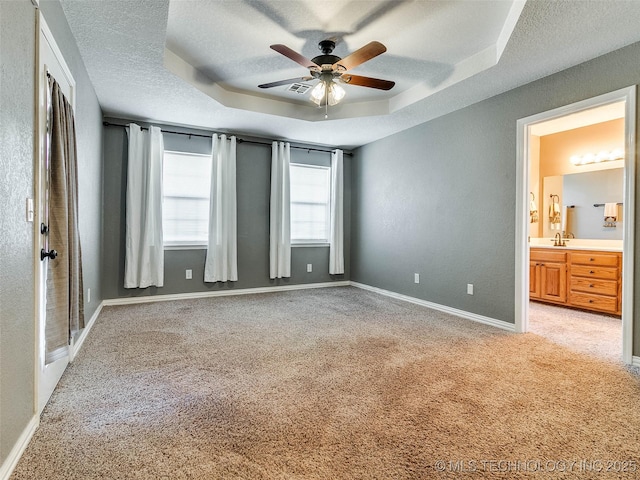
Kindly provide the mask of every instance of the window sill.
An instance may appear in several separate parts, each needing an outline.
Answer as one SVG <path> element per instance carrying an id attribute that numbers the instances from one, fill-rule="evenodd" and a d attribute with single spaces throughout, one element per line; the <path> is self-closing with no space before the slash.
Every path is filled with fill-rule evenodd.
<path id="1" fill-rule="evenodd" d="M 307 243 L 291 243 L 291 248 L 298 247 L 330 247 L 330 243 L 318 242 L 316 243 L 311 242 Z"/>
<path id="2" fill-rule="evenodd" d="M 208 246 L 206 245 L 164 245 L 164 250 L 173 250 L 171 251 L 178 250 L 207 250 Z"/>

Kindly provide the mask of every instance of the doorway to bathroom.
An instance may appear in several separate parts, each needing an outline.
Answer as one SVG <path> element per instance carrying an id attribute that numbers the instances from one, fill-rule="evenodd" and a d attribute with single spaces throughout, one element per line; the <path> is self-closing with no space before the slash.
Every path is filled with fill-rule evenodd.
<path id="1" fill-rule="evenodd" d="M 631 87 L 519 120 L 518 129 L 516 248 L 516 289 L 515 322 L 517 331 L 538 333 L 556 342 L 615 360 L 632 361 L 632 324 L 633 290 L 635 158 L 635 87 Z"/>

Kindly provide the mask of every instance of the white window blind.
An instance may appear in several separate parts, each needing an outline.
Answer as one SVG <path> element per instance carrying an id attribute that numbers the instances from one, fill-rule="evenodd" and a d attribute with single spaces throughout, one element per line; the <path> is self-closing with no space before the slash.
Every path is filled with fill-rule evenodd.
<path id="1" fill-rule="evenodd" d="M 163 167 L 163 233 L 165 246 L 206 246 L 208 241 L 209 208 L 211 156 L 205 155 L 171 151 L 165 151 Z"/>
<path id="2" fill-rule="evenodd" d="M 290 213 L 291 227 L 291 242 L 295 244 L 314 243 L 328 243 L 330 232 L 330 168 L 298 164 L 290 164 L 290 199 L 291 209 Z"/>

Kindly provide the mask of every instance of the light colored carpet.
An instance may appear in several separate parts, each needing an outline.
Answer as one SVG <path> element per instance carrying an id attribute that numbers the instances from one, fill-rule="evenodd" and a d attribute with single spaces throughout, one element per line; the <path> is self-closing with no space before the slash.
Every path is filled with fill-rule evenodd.
<path id="1" fill-rule="evenodd" d="M 412 479 L 439 478 L 638 478 L 640 462 L 640 381 L 619 365 L 573 352 L 534 334 L 514 334 L 349 287 L 104 308 L 76 361 L 68 369 L 43 414 L 41 424 L 14 473 L 12 479 Z"/>
<path id="2" fill-rule="evenodd" d="M 622 324 L 620 318 L 589 312 L 559 307 L 553 305 L 534 302 L 529 302 L 529 323 L 531 332 L 542 336 L 567 348 L 615 362 L 622 362 Z"/>

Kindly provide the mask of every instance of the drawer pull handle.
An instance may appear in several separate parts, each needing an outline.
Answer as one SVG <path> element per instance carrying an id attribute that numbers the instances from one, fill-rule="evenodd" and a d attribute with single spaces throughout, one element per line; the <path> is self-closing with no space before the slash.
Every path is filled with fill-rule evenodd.
<path id="1" fill-rule="evenodd" d="M 589 261 L 593 262 L 594 260 L 594 258 L 590 258 Z"/>
<path id="2" fill-rule="evenodd" d="M 591 270 L 592 271 L 589 271 L 590 274 L 594 274 L 595 272 Z"/>
<path id="3" fill-rule="evenodd" d="M 589 299 L 589 303 L 593 303 L 595 301 L 593 299 Z"/>
<path id="4" fill-rule="evenodd" d="M 590 288 L 594 288 L 594 285 L 592 284 L 589 285 Z"/>

